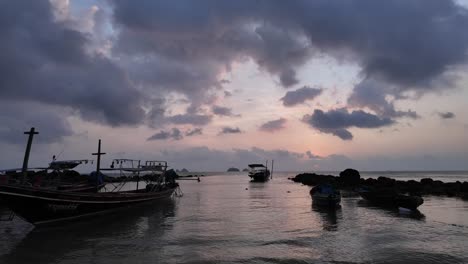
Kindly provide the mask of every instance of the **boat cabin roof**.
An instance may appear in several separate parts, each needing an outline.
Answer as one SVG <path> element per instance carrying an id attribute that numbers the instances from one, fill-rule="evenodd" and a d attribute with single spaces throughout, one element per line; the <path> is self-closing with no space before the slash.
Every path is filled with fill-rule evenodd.
<path id="1" fill-rule="evenodd" d="M 261 167 L 266 168 L 265 165 L 261 164 L 249 164 L 248 167 L 253 168 Z"/>
<path id="2" fill-rule="evenodd" d="M 92 164 L 92 161 L 88 160 L 65 160 L 61 161 L 54 161 L 49 164 L 49 169 L 72 169 L 81 164 L 91 162 Z"/>

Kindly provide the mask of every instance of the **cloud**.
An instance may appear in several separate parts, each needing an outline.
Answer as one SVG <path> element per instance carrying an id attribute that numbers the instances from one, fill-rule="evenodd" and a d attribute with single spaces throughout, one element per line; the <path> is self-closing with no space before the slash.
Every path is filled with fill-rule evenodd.
<path id="1" fill-rule="evenodd" d="M 277 76 L 283 86 L 288 87 L 298 82 L 294 69 L 304 64 L 312 55 L 324 53 L 358 62 L 363 70 L 363 75 L 401 85 L 401 89 L 411 89 L 418 85 L 422 89 L 431 89 L 421 84 L 429 82 L 446 71 L 449 67 L 465 63 L 468 44 L 468 35 L 465 30 L 468 25 L 468 15 L 465 9 L 453 1 L 437 0 L 421 0 L 413 2 L 399 0 L 389 1 L 382 5 L 370 0 L 354 1 L 345 4 L 323 0 L 315 1 L 237 1 L 233 3 L 226 1 L 185 2 L 183 6 L 175 3 L 157 2 L 148 0 L 137 3 L 118 0 L 112 2 L 116 26 L 120 29 L 117 50 L 127 53 L 135 53 L 164 54 L 176 60 L 206 64 L 216 62 L 220 68 L 234 61 L 249 57 L 258 63 L 260 67 Z"/>
<path id="2" fill-rule="evenodd" d="M 188 130 L 185 132 L 185 136 L 189 136 L 187 137 L 198 135 L 202 135 L 203 133 L 202 128 L 193 128 L 195 129 Z"/>
<path id="3" fill-rule="evenodd" d="M 415 119 L 419 118 L 419 115 L 415 112 L 411 110 L 403 111 L 396 110 L 394 104 L 394 100 L 386 99 L 387 95 L 393 95 L 393 97 L 400 97 L 399 92 L 396 86 L 387 84 L 371 79 L 365 79 L 356 85 L 348 99 L 348 106 L 353 107 L 359 107 L 363 108 L 366 107 L 372 110 L 379 115 L 392 118 L 396 118 L 405 117 Z"/>
<path id="4" fill-rule="evenodd" d="M 455 118 L 455 114 L 452 112 L 438 112 L 439 117 L 442 119 L 451 119 Z"/>
<path id="5" fill-rule="evenodd" d="M 216 106 L 212 106 L 212 111 L 215 115 L 224 116 L 233 116 L 232 109 L 227 107 L 218 106 L 214 105 Z"/>
<path id="6" fill-rule="evenodd" d="M 306 151 L 306 154 L 309 159 L 320 159 L 323 158 L 319 156 L 314 154 L 310 151 Z"/>
<path id="7" fill-rule="evenodd" d="M 296 71 L 314 58 L 325 54 L 359 66 L 365 82 L 372 81 L 375 85 L 357 85 L 348 102 L 350 106 L 369 108 L 382 118 L 418 117 L 414 111 L 395 109 L 394 102 L 406 97 L 408 92 L 421 94 L 450 88 L 462 65 L 466 65 L 468 45 L 468 11 L 451 0 L 387 1 L 383 4 L 370 0 L 350 1 L 345 4 L 326 0 L 308 1 L 211 1 L 188 1 L 183 3 L 147 0 L 135 1 L 116 0 L 99 2 L 100 9 L 93 6 L 81 19 L 73 18 L 73 8 L 54 0 L 55 9 L 48 0 L 36 0 L 31 2 L 5 1 L 0 2 L 0 32 L 2 39 L 0 46 L 0 102 L 34 102 L 52 110 L 58 108 L 66 114 L 58 117 L 78 116 L 84 120 L 114 127 L 125 126 L 152 125 L 154 117 L 163 117 L 167 123 L 205 125 L 211 122 L 212 116 L 194 113 L 165 117 L 164 110 L 168 107 L 153 99 L 156 95 L 163 99 L 174 94 L 188 98 L 193 107 L 213 105 L 213 94 L 219 92 L 225 82 L 219 77 L 231 70 L 234 64 L 251 60 L 287 89 L 301 81 Z M 346 130 L 334 130 L 347 138 L 351 134 Z"/>
<path id="8" fill-rule="evenodd" d="M 85 120 L 113 126 L 128 125 L 134 125 L 140 123 L 144 120 L 144 111 L 141 106 L 144 100 L 143 96 L 132 84 L 126 76 L 125 72 L 108 58 L 100 54 L 87 50 L 88 46 L 91 42 L 88 35 L 70 27 L 64 22 L 55 21 L 50 2 L 46 0 L 38 0 L 30 3 L 18 1 L 11 2 L 5 1 L 0 2 L 0 15 L 2 19 L 0 27 L 2 38 L 0 45 L 0 95 L 2 101 L 37 102 L 46 105 L 70 108 Z"/>
<path id="9" fill-rule="evenodd" d="M 218 135 L 229 134 L 235 134 L 242 133 L 242 131 L 237 127 L 223 127 L 219 133 Z"/>
<path id="10" fill-rule="evenodd" d="M 172 128 L 172 130 L 170 131 L 165 131 L 161 130 L 161 131 L 153 135 L 147 139 L 147 141 L 160 140 L 166 140 L 170 139 L 175 140 L 181 140 L 183 137 L 181 131 L 177 128 Z"/>
<path id="11" fill-rule="evenodd" d="M 2 125 L 0 128 L 0 142 L 19 145 L 25 145 L 27 141 L 27 136 L 23 134 L 24 131 L 28 131 L 31 127 L 35 127 L 35 130 L 39 132 L 39 134 L 34 136 L 33 144 L 40 143 L 46 144 L 51 143 L 62 142 L 64 138 L 75 134 L 72 129 L 71 125 L 65 117 L 67 114 L 57 110 L 37 103 L 22 103 L 2 102 L 0 105 L 0 122 Z"/>
<path id="12" fill-rule="evenodd" d="M 285 94 L 286 95 L 279 100 L 283 100 L 283 105 L 288 107 L 293 106 L 304 103 L 304 102 L 308 100 L 312 100 L 318 96 L 322 93 L 322 89 L 316 88 L 311 88 L 307 86 L 305 86 L 301 88 L 294 91 L 289 91 Z"/>
<path id="13" fill-rule="evenodd" d="M 255 147 L 243 149 L 213 149 L 206 147 L 194 147 L 181 150 L 170 149 L 161 151 L 161 153 L 153 153 L 150 155 L 156 155 L 155 159 L 161 159 L 168 160 L 170 165 L 175 168 L 186 168 L 192 171 L 225 171 L 230 167 L 244 168 L 251 163 L 263 163 L 267 160 L 274 160 L 274 171 L 306 171 L 310 172 L 323 171 L 341 171 L 347 168 L 354 168 L 361 171 L 370 170 L 376 171 L 395 170 L 446 169 L 444 170 L 456 169 L 460 170 L 467 169 L 466 159 L 468 158 L 468 153 L 455 153 L 437 156 L 430 158 L 422 156 L 400 155 L 397 157 L 381 156 L 377 156 L 361 158 L 355 158 L 340 154 L 334 154 L 322 157 L 319 157 L 311 153 L 312 157 L 307 154 L 280 149 L 266 149 Z"/>
<path id="14" fill-rule="evenodd" d="M 280 118 L 278 119 L 269 121 L 261 125 L 259 129 L 260 131 L 269 132 L 275 132 L 284 129 L 287 121 L 285 118 Z"/>
<path id="15" fill-rule="evenodd" d="M 333 110 L 326 112 L 316 109 L 312 115 L 306 115 L 303 117 L 303 121 L 319 131 L 325 133 L 332 134 L 344 140 L 350 140 L 354 137 L 347 129 L 351 127 L 366 128 L 377 128 L 391 125 L 395 123 L 395 121 L 389 118 L 381 118 L 375 115 L 360 110 L 349 112 L 344 108 Z"/>
<path id="16" fill-rule="evenodd" d="M 199 126 L 203 126 L 208 124 L 212 121 L 212 117 L 211 115 L 207 115 L 197 114 L 185 113 L 187 114 L 181 114 L 168 117 L 167 116 L 167 121 L 174 124 L 189 124 Z"/>

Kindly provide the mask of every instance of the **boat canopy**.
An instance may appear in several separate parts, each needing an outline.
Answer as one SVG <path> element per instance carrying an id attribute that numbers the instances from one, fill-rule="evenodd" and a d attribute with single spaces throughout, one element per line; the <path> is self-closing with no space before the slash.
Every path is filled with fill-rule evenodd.
<path id="1" fill-rule="evenodd" d="M 81 164 L 85 163 L 87 164 L 88 162 L 92 163 L 92 161 L 90 160 L 64 160 L 62 161 L 54 161 L 49 164 L 49 169 L 59 170 L 72 169 Z"/>
<path id="2" fill-rule="evenodd" d="M 261 168 L 266 168 L 265 165 L 261 164 L 249 164 L 248 167 L 252 168 L 263 167 Z"/>

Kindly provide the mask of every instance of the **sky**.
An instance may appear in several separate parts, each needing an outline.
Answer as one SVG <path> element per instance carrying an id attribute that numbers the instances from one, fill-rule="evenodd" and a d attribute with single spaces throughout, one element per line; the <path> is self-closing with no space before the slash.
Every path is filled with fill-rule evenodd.
<path id="1" fill-rule="evenodd" d="M 46 166 L 55 154 L 60 159 L 92 159 L 99 139 L 103 141 L 104 166 L 114 158 L 127 158 L 147 160 L 167 160 L 172 168 L 196 171 L 223 171 L 230 167 L 244 168 L 249 164 L 274 159 L 276 169 L 284 171 L 339 171 L 350 167 L 360 170 L 468 170 L 468 1 L 432 0 L 394 0 L 384 1 L 362 0 L 337 1 L 321 0 L 237 0 L 162 1 L 152 0 L 129 1 L 125 0 L 28 0 L 0 1 L 0 169 L 21 168 L 27 137 L 22 133 L 34 126 L 39 132 L 34 139 L 29 166 Z"/>

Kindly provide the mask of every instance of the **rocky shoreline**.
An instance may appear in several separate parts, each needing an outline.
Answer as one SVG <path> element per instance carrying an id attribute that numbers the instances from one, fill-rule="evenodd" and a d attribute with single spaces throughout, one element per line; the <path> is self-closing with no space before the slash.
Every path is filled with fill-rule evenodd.
<path id="1" fill-rule="evenodd" d="M 392 188 L 401 193 L 406 193 L 420 195 L 433 195 L 453 197 L 459 197 L 468 201 L 468 182 L 462 182 L 458 181 L 454 182 L 443 182 L 439 180 L 434 180 L 430 178 L 424 178 L 419 181 L 413 180 L 403 181 L 381 176 L 376 179 L 372 178 L 361 178 L 359 172 L 353 169 L 347 169 L 342 171 L 339 176 L 318 174 L 314 173 L 305 173 L 299 174 L 294 177 L 289 179 L 295 182 L 301 183 L 305 185 L 315 185 L 323 183 L 327 183 L 332 184 L 340 189 L 351 190 L 359 188 L 361 186 L 366 186 L 380 188 Z"/>

